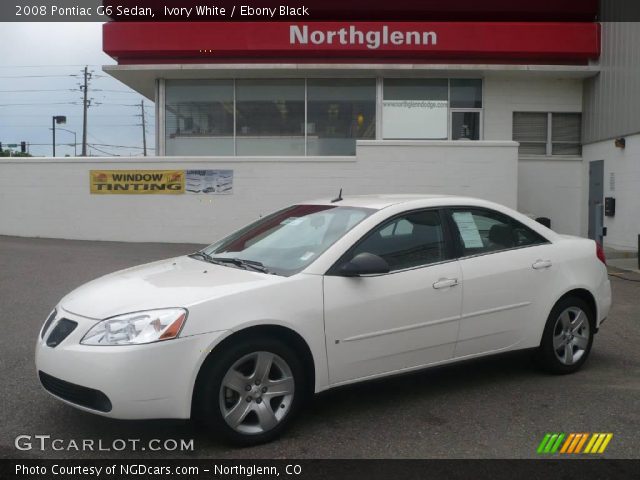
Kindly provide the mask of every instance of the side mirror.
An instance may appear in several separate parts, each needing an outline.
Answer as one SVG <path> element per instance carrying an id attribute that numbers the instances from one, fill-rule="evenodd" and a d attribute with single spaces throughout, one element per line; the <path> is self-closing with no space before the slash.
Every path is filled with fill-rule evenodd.
<path id="1" fill-rule="evenodd" d="M 381 257 L 371 253 L 364 252 L 357 255 L 351 260 L 340 267 L 339 271 L 342 276 L 353 277 L 364 275 L 383 274 L 390 272 L 390 265 Z"/>

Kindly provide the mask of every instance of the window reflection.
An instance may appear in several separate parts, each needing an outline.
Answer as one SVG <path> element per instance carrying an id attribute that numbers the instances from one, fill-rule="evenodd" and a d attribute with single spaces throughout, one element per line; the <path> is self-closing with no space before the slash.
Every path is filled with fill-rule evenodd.
<path id="1" fill-rule="evenodd" d="M 309 79 L 307 87 L 308 116 L 307 131 L 307 154 L 320 156 L 343 155 L 355 155 L 356 145 L 356 139 L 375 139 L 375 102 L 376 94 L 375 79 Z"/>
<path id="2" fill-rule="evenodd" d="M 236 115 L 237 155 L 304 155 L 304 102 L 305 92 L 304 79 L 248 79 L 236 81 Z"/>
<path id="3" fill-rule="evenodd" d="M 195 81 L 188 80 L 184 81 L 169 81 L 166 85 L 166 155 L 233 155 L 234 151 L 233 138 L 233 80 L 223 80 Z"/>

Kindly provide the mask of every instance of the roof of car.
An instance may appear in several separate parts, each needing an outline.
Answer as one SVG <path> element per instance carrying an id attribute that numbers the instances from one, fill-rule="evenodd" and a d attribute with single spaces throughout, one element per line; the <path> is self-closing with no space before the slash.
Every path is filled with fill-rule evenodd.
<path id="1" fill-rule="evenodd" d="M 318 199 L 303 203 L 310 204 L 332 204 L 338 206 L 348 206 L 355 207 L 370 208 L 379 210 L 394 205 L 406 203 L 433 201 L 434 205 L 442 204 L 443 199 L 447 201 L 446 203 L 461 203 L 471 202 L 475 203 L 480 200 L 467 197 L 438 194 L 377 194 L 375 195 L 344 195 L 340 201 L 334 201 L 334 198 L 328 198 Z"/>

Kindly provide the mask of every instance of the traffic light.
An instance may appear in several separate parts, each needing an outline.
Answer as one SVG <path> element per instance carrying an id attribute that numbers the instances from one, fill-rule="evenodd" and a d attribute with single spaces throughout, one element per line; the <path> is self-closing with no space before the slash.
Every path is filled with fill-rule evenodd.
<path id="1" fill-rule="evenodd" d="M 4 151 L 3 150 L 3 146 L 1 141 L 0 143 L 0 152 Z"/>
<path id="2" fill-rule="evenodd" d="M 26 142 L 24 141 L 23 140 L 20 144 L 21 153 L 26 153 Z"/>

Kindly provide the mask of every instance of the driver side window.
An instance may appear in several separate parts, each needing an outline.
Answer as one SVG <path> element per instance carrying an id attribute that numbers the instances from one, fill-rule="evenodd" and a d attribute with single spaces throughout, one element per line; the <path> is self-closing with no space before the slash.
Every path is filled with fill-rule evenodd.
<path id="1" fill-rule="evenodd" d="M 419 211 L 405 214 L 384 223 L 368 234 L 352 251 L 351 258 L 361 253 L 371 253 L 382 257 L 390 265 L 390 270 L 394 271 L 437 263 L 447 259 L 445 240 L 440 213 L 436 211 Z"/>

